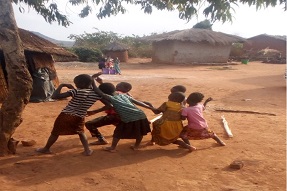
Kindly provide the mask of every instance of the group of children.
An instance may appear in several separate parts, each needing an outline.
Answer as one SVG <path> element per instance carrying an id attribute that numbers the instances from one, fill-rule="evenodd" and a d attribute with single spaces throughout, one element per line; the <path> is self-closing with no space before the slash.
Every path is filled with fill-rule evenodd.
<path id="1" fill-rule="evenodd" d="M 84 131 L 84 126 L 88 129 L 93 137 L 97 137 L 98 141 L 90 143 L 94 145 L 105 145 L 109 143 L 97 129 L 103 126 L 114 124 L 115 128 L 111 145 L 103 148 L 105 151 L 116 152 L 116 148 L 120 139 L 135 139 L 135 143 L 129 147 L 135 151 L 146 146 L 150 146 L 156 144 L 161 145 L 176 144 L 183 148 L 187 149 L 191 152 L 197 149 L 190 144 L 189 140 L 200 139 L 213 138 L 219 145 L 224 146 L 225 144 L 214 132 L 210 130 L 203 116 L 203 112 L 206 105 L 213 98 L 208 98 L 203 104 L 201 103 L 204 97 L 201 93 L 197 92 L 191 93 L 186 99 L 185 95 L 186 87 L 179 85 L 172 87 L 167 101 L 158 108 L 153 107 L 149 102 L 141 101 L 134 99 L 129 92 L 132 88 L 131 84 L 124 82 L 120 82 L 115 86 L 111 83 L 104 83 L 100 77 L 101 73 L 98 73 L 91 76 L 84 74 L 79 75 L 74 78 L 75 88 L 70 84 L 62 84 L 57 88 L 52 96 L 53 99 L 59 99 L 72 97 L 68 104 L 62 111 L 56 119 L 50 136 L 45 146 L 36 150 L 38 152 L 47 154 L 51 153 L 50 148 L 57 140 L 60 135 L 69 135 L 78 134 L 84 149 L 84 154 L 88 156 L 93 152 L 89 147 L 88 141 Z M 144 112 L 138 106 L 152 110 L 155 114 L 162 114 L 162 116 L 151 124 Z M 85 116 L 91 115 L 105 111 L 107 115 L 85 122 Z M 104 105 L 99 109 L 88 111 L 91 106 L 99 99 Z M 151 132 L 151 141 L 144 145 L 141 145 L 142 137 Z M 63 87 L 69 88 L 68 92 L 60 93 Z M 182 121 L 187 119 L 188 125 L 184 127 Z M 96 81 L 100 84 L 98 87 Z M 152 130 L 149 126 L 152 125 Z"/>
<path id="2" fill-rule="evenodd" d="M 104 58 L 100 59 L 99 64 L 98 63 L 99 69 L 101 69 L 103 71 L 107 70 L 108 72 L 108 74 L 116 74 L 121 75 L 120 62 L 120 61 L 117 56 L 115 59 L 113 59 L 109 56 L 106 58 Z"/>

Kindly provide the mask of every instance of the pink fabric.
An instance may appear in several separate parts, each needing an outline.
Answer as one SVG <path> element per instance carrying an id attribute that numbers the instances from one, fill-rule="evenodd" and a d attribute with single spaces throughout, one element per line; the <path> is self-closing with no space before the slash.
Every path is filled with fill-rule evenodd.
<path id="1" fill-rule="evenodd" d="M 185 108 L 182 111 L 182 116 L 187 117 L 188 123 L 188 128 L 195 129 L 201 129 L 208 128 L 207 122 L 206 121 L 203 116 L 203 112 L 204 108 L 203 104 L 199 103 L 195 106 L 193 106 Z"/>

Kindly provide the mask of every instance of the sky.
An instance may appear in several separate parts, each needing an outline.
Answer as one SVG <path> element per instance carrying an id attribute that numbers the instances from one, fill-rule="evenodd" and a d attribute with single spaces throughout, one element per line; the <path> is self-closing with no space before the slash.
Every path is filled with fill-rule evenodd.
<path id="1" fill-rule="evenodd" d="M 78 15 L 80 7 L 69 5 L 66 4 L 67 0 L 54 0 L 62 11 L 62 13 L 66 14 L 73 24 L 67 27 L 61 26 L 56 23 L 48 24 L 41 15 L 39 15 L 32 9 L 23 4 L 22 5 L 25 10 L 25 13 L 20 13 L 18 5 L 13 5 L 15 17 L 18 27 L 31 31 L 39 32 L 44 35 L 57 40 L 72 40 L 67 37 L 72 34 L 77 35 L 96 32 L 97 30 L 104 31 L 110 31 L 123 36 L 131 36 L 135 35 L 140 36 L 149 35 L 153 33 L 159 33 L 168 32 L 176 30 L 182 30 L 191 28 L 197 23 L 206 19 L 201 13 L 198 17 L 194 17 L 188 22 L 179 18 L 177 10 L 172 12 L 153 10 L 152 14 L 146 14 L 141 10 L 139 6 L 130 5 L 128 8 L 128 12 L 99 20 L 96 16 L 96 12 L 85 18 L 80 18 Z M 238 7 L 234 7 L 236 12 L 233 14 L 234 18 L 232 23 L 228 22 L 223 23 L 219 21 L 215 22 L 212 27 L 213 31 L 216 31 L 248 38 L 261 34 L 276 35 L 287 35 L 287 28 L 284 23 L 287 19 L 287 12 L 284 12 L 282 5 L 275 7 L 270 7 L 256 11 L 255 6 L 239 5 Z"/>

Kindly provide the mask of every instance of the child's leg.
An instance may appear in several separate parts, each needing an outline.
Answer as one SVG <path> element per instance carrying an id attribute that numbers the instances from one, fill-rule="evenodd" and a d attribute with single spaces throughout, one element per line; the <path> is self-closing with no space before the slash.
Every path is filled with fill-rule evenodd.
<path id="1" fill-rule="evenodd" d="M 110 115 L 105 115 L 107 116 L 102 116 L 94 119 L 85 123 L 86 128 L 89 130 L 92 136 L 93 137 L 97 137 L 98 139 L 99 140 L 90 144 L 97 145 L 103 145 L 108 144 L 108 142 L 104 137 L 99 131 L 98 128 L 104 126 L 113 124 L 115 122 L 116 118 Z"/>
<path id="2" fill-rule="evenodd" d="M 155 145 L 155 140 L 154 142 L 153 136 L 150 141 L 145 144 L 144 146 L 151 146 Z"/>
<path id="3" fill-rule="evenodd" d="M 142 141 L 143 137 L 144 136 L 139 136 L 141 137 L 136 138 L 136 140 L 135 144 L 130 147 L 131 149 L 135 150 L 139 149 L 141 141 Z"/>
<path id="4" fill-rule="evenodd" d="M 223 146 L 227 145 L 215 134 L 214 133 L 214 137 L 212 137 L 219 145 Z"/>
<path id="5" fill-rule="evenodd" d="M 57 135 L 53 135 L 51 134 L 47 141 L 46 145 L 42 148 L 35 149 L 37 150 L 35 151 L 46 154 L 50 154 L 51 153 L 50 148 L 57 140 L 59 136 Z"/>
<path id="6" fill-rule="evenodd" d="M 190 143 L 188 139 L 186 139 L 182 138 L 183 142 L 189 145 L 190 145 Z"/>
<path id="7" fill-rule="evenodd" d="M 112 141 L 112 145 L 109 147 L 104 147 L 104 150 L 107 151 L 112 152 L 116 152 L 116 147 L 120 139 L 114 137 Z"/>
<path id="8" fill-rule="evenodd" d="M 196 147 L 194 147 L 190 145 L 185 143 L 185 142 L 179 140 L 175 140 L 177 141 L 173 142 L 173 144 L 176 144 L 182 147 L 187 149 L 191 152 L 196 150 Z"/>
<path id="9" fill-rule="evenodd" d="M 84 148 L 84 154 L 88 156 L 89 156 L 91 155 L 93 151 L 89 148 L 88 141 L 86 136 L 85 133 L 79 133 L 79 137 L 82 144 Z"/>
<path id="10" fill-rule="evenodd" d="M 111 147 L 114 149 L 115 149 L 120 139 L 116 138 L 113 138 Z"/>
<path id="11" fill-rule="evenodd" d="M 98 138 L 102 136 L 98 129 L 98 128 L 106 125 L 109 125 L 104 123 L 105 121 L 105 117 L 107 116 L 103 116 L 96 118 L 92 120 L 86 122 L 85 125 L 86 127 L 90 132 L 92 136 L 92 137 L 96 137 Z"/>

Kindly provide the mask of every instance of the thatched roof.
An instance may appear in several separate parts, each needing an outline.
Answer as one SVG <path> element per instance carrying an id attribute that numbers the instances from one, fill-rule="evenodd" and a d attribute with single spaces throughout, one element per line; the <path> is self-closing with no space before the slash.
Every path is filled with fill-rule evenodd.
<path id="1" fill-rule="evenodd" d="M 39 36 L 38 36 L 31 32 L 26 30 L 22 29 L 19 28 L 19 35 L 22 41 L 24 48 L 25 51 L 37 52 L 42 53 L 46 53 L 54 55 L 69 57 L 77 58 L 78 57 L 74 54 L 55 44 Z M 1 45 L 0 48 L 1 50 Z"/>
<path id="2" fill-rule="evenodd" d="M 221 32 L 217 32 L 210 30 L 205 29 L 201 29 L 191 28 L 193 29 L 182 30 L 178 30 L 161 34 L 144 37 L 141 39 L 143 40 L 155 42 L 164 41 L 187 41 L 195 43 L 200 43 L 205 42 L 213 45 L 217 44 L 224 45 L 231 44 L 237 42 L 243 42 L 246 40 L 243 38 L 238 36 L 226 34 Z"/>
<path id="3" fill-rule="evenodd" d="M 286 35 L 273 35 L 263 34 L 259 34 L 261 35 L 254 36 L 250 38 L 246 39 L 249 40 L 251 40 L 258 37 L 262 36 L 263 37 L 268 37 L 280 40 L 285 41 L 286 41 Z"/>
<path id="4" fill-rule="evenodd" d="M 103 49 L 106 51 L 124 51 L 129 49 L 128 46 L 118 42 L 113 42 L 109 44 Z"/>

